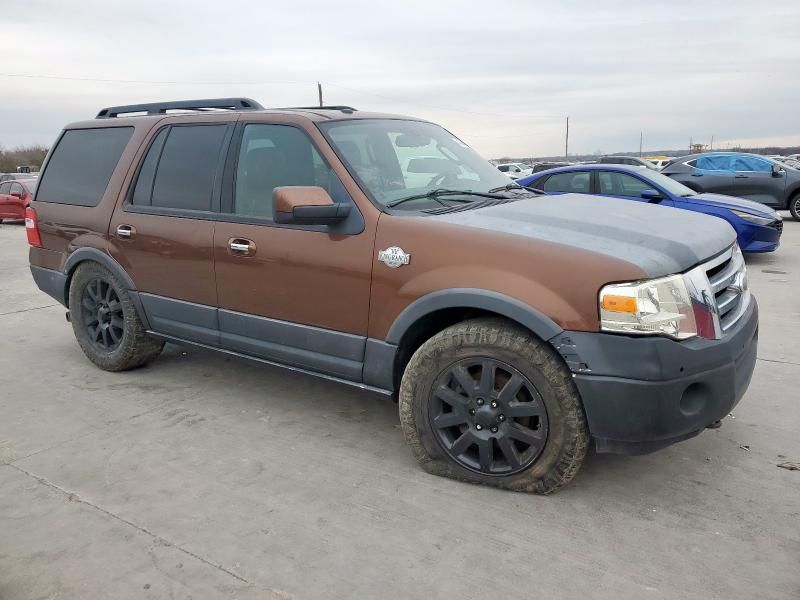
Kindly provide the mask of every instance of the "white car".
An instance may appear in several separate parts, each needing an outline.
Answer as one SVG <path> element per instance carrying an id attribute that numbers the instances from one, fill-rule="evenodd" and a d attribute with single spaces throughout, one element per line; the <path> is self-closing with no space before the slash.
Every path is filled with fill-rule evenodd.
<path id="1" fill-rule="evenodd" d="M 520 163 L 503 163 L 496 165 L 496 168 L 513 180 L 532 174 L 533 170 L 527 165 Z"/>

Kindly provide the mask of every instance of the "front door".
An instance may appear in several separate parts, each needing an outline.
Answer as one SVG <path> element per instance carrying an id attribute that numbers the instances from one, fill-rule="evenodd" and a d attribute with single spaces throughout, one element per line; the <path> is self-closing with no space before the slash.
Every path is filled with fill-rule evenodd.
<path id="1" fill-rule="evenodd" d="M 736 195 L 731 193 L 734 183 L 734 175 L 731 169 L 731 155 L 701 155 L 694 162 L 692 173 L 686 180 L 681 180 L 684 184 L 701 193 L 705 192 Z"/>
<path id="2" fill-rule="evenodd" d="M 365 222 L 355 205 L 347 222 L 330 230 L 327 226 L 278 225 L 272 220 L 272 196 L 274 188 L 285 186 L 318 186 L 326 189 L 335 202 L 354 202 L 305 129 L 287 122 L 242 122 L 237 126 L 226 169 L 221 218 L 214 231 L 214 247 L 221 345 L 228 349 L 350 380 L 360 380 L 367 331 L 374 225 Z"/>
<path id="3" fill-rule="evenodd" d="M 747 155 L 736 155 L 732 160 L 732 168 L 734 172 L 734 188 L 730 194 L 765 204 L 775 206 L 782 205 L 783 201 L 786 178 L 785 169 L 778 175 L 772 175 L 772 163 L 764 159 Z"/>
<path id="4" fill-rule="evenodd" d="M 162 127 L 152 139 L 128 194 L 118 205 L 110 224 L 111 254 L 127 271 L 139 292 L 151 329 L 163 334 L 211 345 L 218 344 L 216 309 L 217 300 L 212 248 L 216 209 L 219 204 L 219 182 L 224 164 L 224 149 L 233 131 L 232 123 L 213 121 L 208 123 L 185 125 L 173 124 Z"/>

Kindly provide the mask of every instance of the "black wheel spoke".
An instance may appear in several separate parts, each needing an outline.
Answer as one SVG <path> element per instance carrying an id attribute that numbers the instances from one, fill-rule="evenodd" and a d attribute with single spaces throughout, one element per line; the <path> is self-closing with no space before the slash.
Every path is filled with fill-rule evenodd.
<path id="1" fill-rule="evenodd" d="M 110 325 L 107 329 L 110 338 L 112 342 L 112 344 L 115 344 L 119 342 L 121 336 L 117 333 L 117 329 L 111 326 Z"/>
<path id="2" fill-rule="evenodd" d="M 467 419 L 466 415 L 458 411 L 447 413 L 438 415 L 434 420 L 434 426 L 438 428 L 446 428 L 466 423 Z"/>
<path id="3" fill-rule="evenodd" d="M 514 439 L 533 446 L 539 444 L 542 440 L 542 433 L 537 430 L 533 430 L 515 423 L 509 429 L 508 436 Z"/>
<path id="4" fill-rule="evenodd" d="M 517 469 L 521 464 L 520 456 L 510 437 L 504 436 L 498 439 L 498 445 L 509 466 L 513 469 Z"/>
<path id="5" fill-rule="evenodd" d="M 453 407 L 467 408 L 466 407 L 470 399 L 443 385 L 438 387 L 435 393 L 436 397 Z"/>
<path id="6" fill-rule="evenodd" d="M 457 456 L 463 453 L 470 447 L 475 443 L 472 432 L 467 430 L 458 437 L 453 443 L 450 449 L 452 453 Z"/>
<path id="7" fill-rule="evenodd" d="M 494 460 L 493 454 L 494 454 L 492 439 L 488 438 L 478 440 L 479 460 L 481 470 L 487 472 L 491 470 Z"/>
<path id="8" fill-rule="evenodd" d="M 542 414 L 543 410 L 540 404 L 536 400 L 529 402 L 514 402 L 508 405 L 504 412 L 507 417 L 515 418 L 537 416 Z"/>
<path id="9" fill-rule="evenodd" d="M 515 373 L 506 383 L 500 391 L 497 399 L 507 404 L 513 401 L 524 384 L 523 378 L 519 375 Z"/>
<path id="10" fill-rule="evenodd" d="M 496 366 L 492 361 L 484 360 L 481 365 L 481 372 L 478 391 L 484 396 L 488 397 L 494 389 L 495 383 Z"/>
<path id="11" fill-rule="evenodd" d="M 460 366 L 454 368 L 452 372 L 453 376 L 467 394 L 471 395 L 474 393 L 476 384 L 475 380 L 464 367 Z"/>
<path id="12" fill-rule="evenodd" d="M 108 305 L 110 313 L 121 313 L 122 311 L 122 306 L 118 299 L 114 299 L 110 301 L 109 301 Z"/>

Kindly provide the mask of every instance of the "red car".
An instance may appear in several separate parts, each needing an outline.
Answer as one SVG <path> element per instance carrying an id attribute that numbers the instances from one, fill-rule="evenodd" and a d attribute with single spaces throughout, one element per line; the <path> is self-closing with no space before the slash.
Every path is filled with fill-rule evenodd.
<path id="1" fill-rule="evenodd" d="M 19 180 L 8 180 L 0 183 L 0 223 L 5 220 L 25 220 L 25 210 L 32 200 L 37 184 L 37 179 L 21 179 Z"/>

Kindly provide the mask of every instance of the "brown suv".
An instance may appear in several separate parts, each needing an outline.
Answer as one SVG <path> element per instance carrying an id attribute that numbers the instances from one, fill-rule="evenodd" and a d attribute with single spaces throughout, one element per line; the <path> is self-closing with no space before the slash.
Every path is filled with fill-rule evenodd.
<path id="1" fill-rule="evenodd" d="M 578 471 L 591 439 L 600 452 L 643 453 L 690 437 L 728 414 L 747 388 L 755 364 L 758 318 L 733 230 L 723 220 L 652 205 L 566 194 L 557 201 L 517 186 L 445 129 L 418 119 L 360 112 L 348 107 L 265 109 L 252 100 L 235 98 L 115 107 L 102 110 L 95 119 L 67 126 L 48 156 L 27 218 L 32 276 L 40 288 L 68 307 L 74 334 L 87 357 L 101 368 L 114 371 L 141 366 L 158 355 L 166 341 L 199 345 L 399 397 L 401 426 L 418 460 L 428 472 L 519 490 L 548 493 L 568 482 Z"/>

